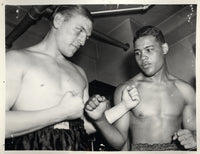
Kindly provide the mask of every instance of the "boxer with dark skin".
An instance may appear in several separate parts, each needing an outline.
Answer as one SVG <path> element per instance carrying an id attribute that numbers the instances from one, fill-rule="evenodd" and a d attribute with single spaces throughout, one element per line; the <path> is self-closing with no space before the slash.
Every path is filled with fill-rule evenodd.
<path id="1" fill-rule="evenodd" d="M 190 150 L 196 147 L 196 120 L 195 91 L 188 83 L 174 76 L 168 72 L 166 64 L 166 56 L 169 49 L 168 45 L 165 41 L 162 32 L 157 28 L 153 26 L 145 26 L 136 32 L 134 40 L 134 53 L 136 61 L 141 70 L 141 72 L 129 80 L 124 83 L 119 85 L 116 90 L 114 96 L 114 100 L 115 106 L 121 102 L 122 92 L 124 88 L 130 85 L 134 85 L 138 91 L 140 98 L 140 103 L 134 108 L 130 110 L 112 125 L 107 121 L 103 110 L 99 109 L 100 105 L 92 108 L 91 113 L 98 109 L 98 118 L 95 117 L 95 121 L 97 127 L 99 128 L 106 139 L 112 146 L 118 150 L 154 150 L 166 150 L 164 149 L 156 149 L 158 147 L 167 145 L 170 146 L 172 142 L 178 142 L 186 150 Z M 89 114 L 92 119 L 95 116 Z M 91 101 L 88 105 L 93 104 Z"/>

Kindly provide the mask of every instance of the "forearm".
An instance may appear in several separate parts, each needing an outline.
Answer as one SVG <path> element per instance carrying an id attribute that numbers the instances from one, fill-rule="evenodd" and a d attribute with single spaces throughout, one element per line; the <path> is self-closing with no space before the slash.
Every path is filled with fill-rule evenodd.
<path id="1" fill-rule="evenodd" d="M 96 130 L 93 124 L 86 119 L 86 117 L 82 118 L 84 119 L 84 127 L 87 133 L 87 134 L 91 134 L 96 132 Z"/>
<path id="2" fill-rule="evenodd" d="M 122 134 L 112 125 L 107 121 L 105 116 L 104 115 L 101 119 L 94 122 L 97 127 L 104 137 L 109 144 L 114 148 L 118 150 L 121 150 L 122 149 L 124 145 L 126 140 L 124 138 Z"/>
<path id="3" fill-rule="evenodd" d="M 121 104 L 118 104 L 111 108 L 105 111 L 105 116 L 107 120 L 110 124 L 114 123 L 116 121 L 129 111 L 125 106 L 123 103 L 119 103 Z"/>
<path id="4" fill-rule="evenodd" d="M 8 138 L 14 136 L 19 136 L 24 134 L 29 133 L 42 128 L 59 122 L 71 116 L 69 115 L 65 115 L 60 112 L 56 107 L 53 107 L 45 110 L 35 111 L 7 111 L 6 114 L 6 138 Z M 66 109 L 66 113 L 68 112 Z"/>
<path id="5" fill-rule="evenodd" d="M 6 114 L 6 138 L 13 136 L 17 136 L 25 134 L 39 129 L 52 124 L 57 121 L 59 121 L 60 120 L 55 118 L 57 117 L 54 117 L 50 110 L 45 110 L 47 111 L 41 110 L 43 111 L 7 111 Z"/>

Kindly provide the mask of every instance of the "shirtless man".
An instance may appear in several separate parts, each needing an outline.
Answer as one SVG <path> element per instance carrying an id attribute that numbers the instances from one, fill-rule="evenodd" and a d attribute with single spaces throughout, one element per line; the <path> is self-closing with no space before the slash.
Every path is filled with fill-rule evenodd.
<path id="1" fill-rule="evenodd" d="M 40 150 L 38 149 L 55 150 L 88 150 L 87 139 L 87 135 L 83 126 L 82 120 L 80 119 L 83 115 L 84 102 L 88 101 L 88 87 L 86 75 L 80 67 L 70 62 L 66 57 L 72 57 L 79 47 L 84 45 L 87 38 L 91 35 L 92 29 L 92 19 L 89 11 L 80 6 L 61 6 L 54 15 L 51 28 L 44 39 L 39 43 L 31 47 L 25 49 L 9 51 L 6 56 L 6 131 L 6 141 L 5 148 L 9 150 L 15 149 Z M 77 135 L 76 130 L 81 132 L 80 136 Z M 74 129 L 72 132 L 68 129 Z M 66 120 L 69 122 L 61 122 Z M 38 141 L 35 140 L 39 137 Z"/>
<path id="2" fill-rule="evenodd" d="M 177 142 L 182 148 L 190 150 L 196 148 L 196 119 L 195 114 L 196 110 L 195 103 L 195 93 L 193 89 L 190 85 L 174 76 L 168 73 L 165 58 L 168 51 L 168 45 L 165 41 L 162 33 L 158 28 L 151 26 L 145 26 L 136 32 L 134 40 L 134 52 L 135 58 L 141 70 L 141 72 L 126 82 L 118 86 L 114 95 L 114 103 L 118 105 L 121 100 L 122 92 L 127 85 L 135 85 L 138 90 L 140 97 L 140 103 L 112 125 L 109 124 L 109 123 L 103 114 L 103 111 L 99 109 L 99 105 L 94 106 L 94 102 L 89 102 L 86 108 L 89 112 L 88 113 L 91 118 L 95 119 L 96 126 L 99 128 L 106 139 L 112 146 L 118 150 L 125 150 L 146 151 L 151 150 L 155 151 L 162 150 L 180 150 L 177 145 Z M 93 111 L 98 111 L 98 116 L 94 117 Z M 90 109 L 91 104 L 93 104 L 93 110 Z M 128 134 L 130 129 L 130 135 Z"/>
<path id="3" fill-rule="evenodd" d="M 80 6 L 70 5 L 72 6 L 60 6 L 54 14 L 52 22 L 52 27 L 44 39 L 39 43 L 31 47 L 25 49 L 8 51 L 6 57 L 6 132 L 5 149 L 8 150 L 89 150 L 88 134 L 96 131 L 92 124 L 85 119 L 83 114 L 85 102 L 89 99 L 88 92 L 88 84 L 86 76 L 83 69 L 67 60 L 66 57 L 71 58 L 79 47 L 84 45 L 86 40 L 91 34 L 93 21 L 88 10 Z M 124 89 L 126 103 L 128 99 L 133 98 L 128 93 L 132 91 L 133 88 Z M 120 112 L 123 114 L 132 108 L 135 104 L 124 105 L 124 111 Z M 114 120 L 119 117 L 112 118 L 112 113 L 117 110 L 110 110 L 107 115 L 111 115 L 108 119 Z M 97 101 L 106 102 L 108 101 L 104 97 L 99 97 Z M 119 106 L 113 109 L 121 108 L 122 104 L 120 102 Z"/>

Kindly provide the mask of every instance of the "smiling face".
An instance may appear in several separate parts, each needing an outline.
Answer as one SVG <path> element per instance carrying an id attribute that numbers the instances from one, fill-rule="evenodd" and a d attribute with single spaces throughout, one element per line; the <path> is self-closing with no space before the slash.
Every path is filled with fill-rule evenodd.
<path id="1" fill-rule="evenodd" d="M 164 59 L 165 49 L 162 47 L 166 45 L 165 44 L 161 44 L 159 41 L 158 42 L 154 36 L 148 35 L 149 36 L 144 36 L 139 38 L 135 41 L 134 52 L 136 61 L 139 66 L 144 74 L 147 76 L 152 76 L 159 72 L 163 67 L 164 65 Z"/>
<path id="2" fill-rule="evenodd" d="M 92 21 L 86 17 L 79 14 L 74 14 L 70 19 L 66 20 L 65 19 L 63 15 L 59 14 L 54 18 L 56 19 L 57 17 L 57 20 L 54 21 L 54 25 L 57 25 L 56 29 L 55 38 L 56 43 L 58 51 L 67 57 L 72 57 L 76 51 L 81 47 L 79 46 L 83 46 L 88 38 L 91 34 L 92 30 Z"/>

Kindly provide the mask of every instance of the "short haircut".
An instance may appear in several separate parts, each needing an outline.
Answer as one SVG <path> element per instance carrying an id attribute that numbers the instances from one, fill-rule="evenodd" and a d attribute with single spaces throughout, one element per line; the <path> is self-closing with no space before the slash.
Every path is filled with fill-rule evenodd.
<path id="1" fill-rule="evenodd" d="M 148 36 L 154 36 L 158 42 L 159 41 L 161 43 L 166 43 L 165 40 L 164 36 L 161 30 L 154 26 L 148 25 L 149 26 L 145 26 L 136 31 L 134 38 L 133 43 L 135 43 L 135 41 L 141 37 Z"/>
<path id="2" fill-rule="evenodd" d="M 93 19 L 91 14 L 89 10 L 84 7 L 80 5 L 59 5 L 55 10 L 52 16 L 51 20 L 52 22 L 56 13 L 60 13 L 65 16 L 65 19 L 66 21 L 70 19 L 73 15 L 78 14 L 83 16 L 87 18 L 93 22 Z"/>

